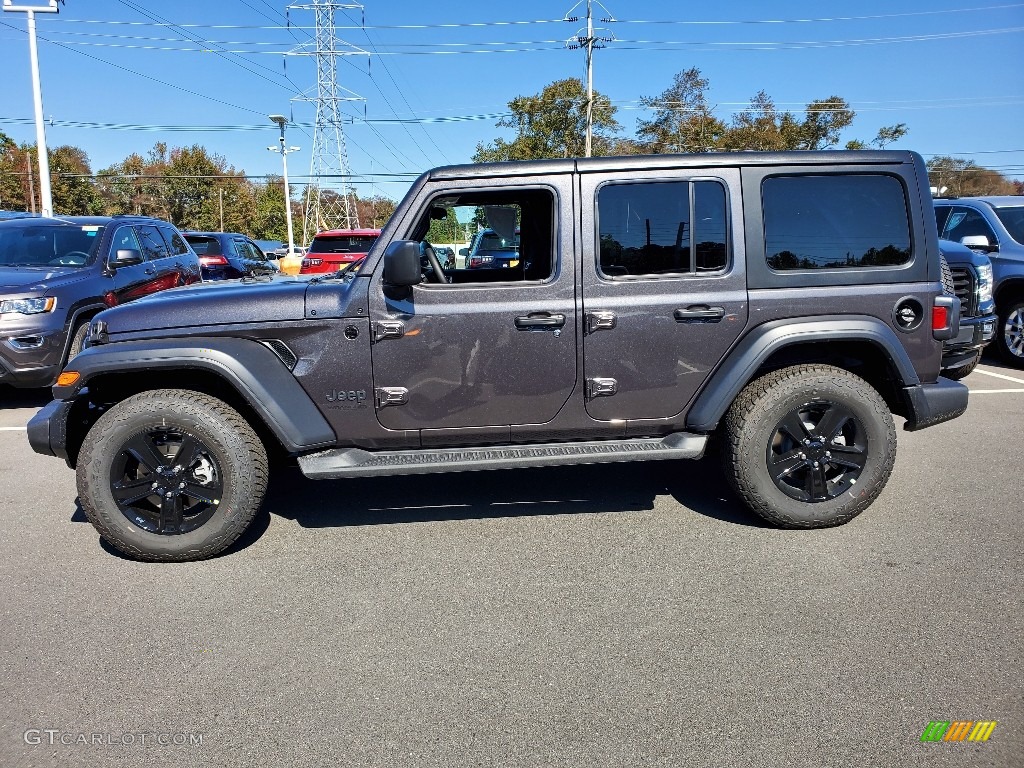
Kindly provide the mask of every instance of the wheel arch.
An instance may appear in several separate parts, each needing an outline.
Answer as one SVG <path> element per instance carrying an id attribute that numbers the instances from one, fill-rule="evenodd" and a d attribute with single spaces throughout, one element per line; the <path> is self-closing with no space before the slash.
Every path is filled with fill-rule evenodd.
<path id="1" fill-rule="evenodd" d="M 1024 300 L 1024 276 L 1002 280 L 995 293 L 994 297 L 997 308 L 1002 309 L 1009 302 L 1016 300 Z"/>
<path id="2" fill-rule="evenodd" d="M 906 407 L 902 388 L 921 384 L 912 361 L 893 330 L 877 318 L 865 316 L 833 316 L 769 322 L 755 328 L 741 340 L 703 388 L 687 416 L 687 429 L 698 432 L 712 432 L 739 393 L 753 380 L 774 370 L 804 363 L 820 363 L 834 365 L 861 376 L 879 392 L 894 413 L 905 415 Z"/>
<path id="3" fill-rule="evenodd" d="M 181 389 L 201 392 L 221 399 L 246 418 L 269 447 L 278 446 L 287 454 L 296 454 L 333 445 L 336 441 L 333 430 L 285 365 L 269 348 L 253 340 L 232 338 L 192 338 L 141 342 L 127 342 L 89 347 L 76 358 L 75 367 L 81 378 L 73 387 L 53 387 L 55 399 L 76 400 L 75 413 L 68 418 L 67 447 L 68 462 L 73 465 L 82 440 L 99 415 L 110 406 L 132 395 L 155 389 Z"/>

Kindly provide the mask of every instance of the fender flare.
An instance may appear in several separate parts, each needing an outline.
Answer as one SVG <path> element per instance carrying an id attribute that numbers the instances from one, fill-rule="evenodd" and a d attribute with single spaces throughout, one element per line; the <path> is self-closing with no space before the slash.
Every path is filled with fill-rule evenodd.
<path id="1" fill-rule="evenodd" d="M 74 370 L 80 374 L 80 379 L 70 387 L 53 386 L 53 394 L 56 400 L 72 400 L 94 378 L 102 374 L 133 373 L 171 369 L 197 369 L 211 372 L 226 381 L 253 409 L 289 452 L 297 453 L 335 445 L 335 433 L 302 387 L 278 356 L 266 346 L 250 339 L 221 337 L 190 337 L 186 338 L 117 342 L 87 347 L 75 360 Z"/>
<path id="2" fill-rule="evenodd" d="M 777 351 L 794 344 L 845 340 L 866 341 L 875 345 L 888 357 L 898 373 L 904 387 L 921 384 L 911 359 L 893 329 L 879 319 L 870 316 L 838 315 L 792 320 L 771 321 L 755 328 L 740 341 L 705 386 L 687 415 L 687 429 L 698 432 L 712 432 L 736 397 L 749 382 L 765 360 Z"/>

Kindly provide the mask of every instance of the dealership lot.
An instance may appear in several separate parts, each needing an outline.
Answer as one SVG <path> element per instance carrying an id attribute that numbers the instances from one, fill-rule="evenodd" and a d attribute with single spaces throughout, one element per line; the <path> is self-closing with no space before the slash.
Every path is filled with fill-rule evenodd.
<path id="1" fill-rule="evenodd" d="M 988 360 L 967 379 L 973 398 L 966 416 L 919 433 L 901 433 L 896 469 L 882 497 L 848 526 L 813 532 L 768 529 L 730 497 L 713 460 L 313 483 L 292 470 L 274 478 L 263 517 L 231 552 L 208 562 L 167 565 L 134 563 L 103 546 L 75 502 L 74 473 L 57 460 L 30 452 L 23 426 L 46 396 L 5 390 L 0 401 L 0 567 L 5 588 L 0 646 L 0 765 L 23 765 L 706 765 L 710 766 L 1017 765 L 1024 750 L 1021 469 L 1024 464 L 1024 373 Z M 920 743 L 921 732 L 934 720 L 994 720 L 998 723 L 987 743 Z"/>

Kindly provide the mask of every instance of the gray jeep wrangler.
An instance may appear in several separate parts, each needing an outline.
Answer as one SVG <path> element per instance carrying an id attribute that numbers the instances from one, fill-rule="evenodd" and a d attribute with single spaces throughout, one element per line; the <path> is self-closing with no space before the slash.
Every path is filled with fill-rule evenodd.
<path id="1" fill-rule="evenodd" d="M 843 524 L 865 509 L 881 493 L 895 462 L 897 413 L 912 431 L 954 418 L 967 408 L 967 388 L 939 376 L 943 341 L 957 334 L 960 300 L 943 294 L 935 219 L 923 160 L 914 153 L 864 151 L 633 157 L 459 166 L 431 170 L 418 179 L 363 262 L 344 272 L 310 278 L 276 277 L 179 289 L 99 314 L 91 324 L 88 347 L 67 365 L 48 405 L 28 425 L 33 449 L 63 458 L 76 469 L 81 505 L 104 539 L 141 560 L 184 560 L 210 557 L 231 545 L 257 515 L 267 483 L 269 454 L 292 456 L 309 478 L 341 478 L 702 457 L 710 438 L 718 440 L 728 481 L 753 512 L 779 526 L 809 528 Z M 451 269 L 439 262 L 427 235 L 454 217 L 462 231 L 487 228 L 519 244 L 519 256 L 493 268 Z"/>

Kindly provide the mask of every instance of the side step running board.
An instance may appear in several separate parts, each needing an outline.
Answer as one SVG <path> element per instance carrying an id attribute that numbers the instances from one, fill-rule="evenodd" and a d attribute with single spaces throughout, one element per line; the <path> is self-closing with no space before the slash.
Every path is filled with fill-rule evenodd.
<path id="1" fill-rule="evenodd" d="M 298 461 L 302 471 L 308 478 L 321 479 L 440 473 L 503 469 L 538 466 L 607 463 L 669 459 L 699 459 L 703 454 L 708 436 L 688 433 L 674 433 L 664 437 L 621 440 L 516 445 L 512 446 L 430 449 L 377 452 L 354 448 L 334 449 L 300 457 Z"/>

